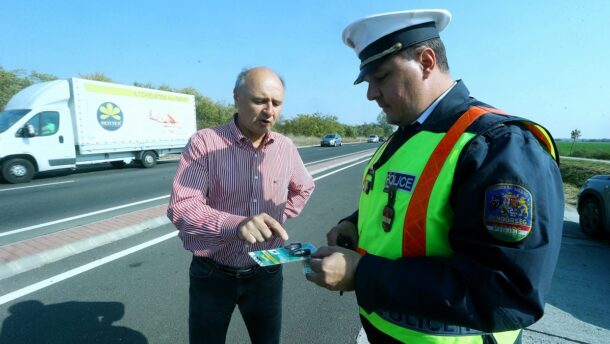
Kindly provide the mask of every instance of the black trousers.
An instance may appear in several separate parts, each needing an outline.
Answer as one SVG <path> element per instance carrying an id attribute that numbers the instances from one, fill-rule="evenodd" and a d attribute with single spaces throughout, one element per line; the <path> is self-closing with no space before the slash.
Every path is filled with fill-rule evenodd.
<path id="1" fill-rule="evenodd" d="M 190 343 L 225 343 L 226 335 L 231 317 L 235 307 L 237 305 L 247 328 L 252 343 L 279 343 L 281 328 L 282 306 L 282 292 L 283 278 L 281 265 L 257 269 L 251 273 L 240 274 L 231 272 L 208 263 L 204 260 L 194 257 L 190 265 L 189 310 L 189 333 Z"/>

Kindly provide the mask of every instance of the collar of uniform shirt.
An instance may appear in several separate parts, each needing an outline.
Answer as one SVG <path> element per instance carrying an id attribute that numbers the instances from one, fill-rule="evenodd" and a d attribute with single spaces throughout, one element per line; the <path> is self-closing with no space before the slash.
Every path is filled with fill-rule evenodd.
<path id="1" fill-rule="evenodd" d="M 442 94 L 424 111 L 420 117 L 419 117 L 413 122 L 411 124 L 418 122 L 419 124 L 423 124 L 436 107 L 447 94 L 454 88 L 457 83 L 457 82 L 454 81 L 452 85 Z"/>

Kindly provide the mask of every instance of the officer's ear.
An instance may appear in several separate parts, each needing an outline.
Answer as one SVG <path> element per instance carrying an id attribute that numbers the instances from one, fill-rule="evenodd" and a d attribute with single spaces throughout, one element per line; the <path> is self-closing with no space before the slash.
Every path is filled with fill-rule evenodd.
<path id="1" fill-rule="evenodd" d="M 433 49 L 426 47 L 418 55 L 418 61 L 423 74 L 424 79 L 428 78 L 432 72 L 436 67 L 436 56 Z"/>

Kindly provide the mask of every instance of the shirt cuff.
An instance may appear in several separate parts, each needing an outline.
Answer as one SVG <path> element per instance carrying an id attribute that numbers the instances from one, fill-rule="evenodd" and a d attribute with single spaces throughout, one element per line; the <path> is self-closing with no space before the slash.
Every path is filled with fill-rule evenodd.
<path id="1" fill-rule="evenodd" d="M 356 269 L 355 280 L 355 289 L 358 305 L 364 309 L 368 313 L 373 312 L 375 305 L 375 298 L 377 277 L 377 273 L 382 265 L 383 258 L 369 254 L 365 254 L 360 260 Z"/>
<path id="2" fill-rule="evenodd" d="M 239 225 L 242 221 L 246 219 L 246 217 L 235 215 L 228 215 L 222 222 L 220 228 L 220 236 L 225 242 L 239 240 L 237 233 L 237 229 Z"/>

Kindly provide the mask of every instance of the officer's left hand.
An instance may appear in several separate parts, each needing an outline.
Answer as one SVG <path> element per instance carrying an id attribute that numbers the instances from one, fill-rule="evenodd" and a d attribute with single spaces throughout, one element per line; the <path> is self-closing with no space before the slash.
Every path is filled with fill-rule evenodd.
<path id="1" fill-rule="evenodd" d="M 306 278 L 320 286 L 330 290 L 350 291 L 355 289 L 355 272 L 361 256 L 355 251 L 336 246 L 322 247 L 312 254 L 310 264 L 313 272 L 307 274 Z"/>

